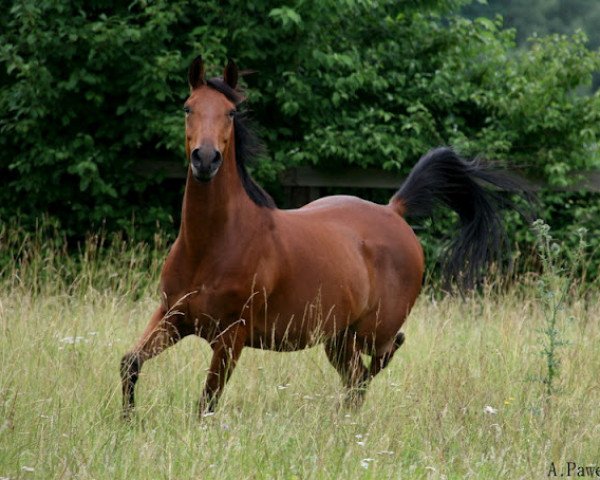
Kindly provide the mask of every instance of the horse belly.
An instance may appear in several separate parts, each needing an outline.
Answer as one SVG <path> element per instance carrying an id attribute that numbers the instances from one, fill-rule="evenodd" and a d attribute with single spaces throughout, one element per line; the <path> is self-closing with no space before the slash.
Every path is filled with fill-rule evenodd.
<path id="1" fill-rule="evenodd" d="M 291 277 L 287 284 L 282 284 L 269 296 L 260 312 L 254 315 L 251 327 L 251 346 L 262 348 L 281 350 L 296 350 L 313 346 L 347 328 L 357 316 L 357 312 L 363 309 L 363 303 L 367 296 L 358 290 L 351 280 L 335 278 L 328 282 L 307 283 L 292 281 L 299 277 Z"/>

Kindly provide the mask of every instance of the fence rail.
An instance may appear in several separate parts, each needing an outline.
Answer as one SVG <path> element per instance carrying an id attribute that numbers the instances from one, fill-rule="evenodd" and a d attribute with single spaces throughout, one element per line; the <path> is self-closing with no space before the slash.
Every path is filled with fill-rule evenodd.
<path id="1" fill-rule="evenodd" d="M 405 177 L 397 173 L 375 169 L 348 168 L 338 172 L 328 172 L 308 166 L 299 166 L 287 169 L 280 176 L 281 185 L 286 189 L 287 195 L 293 206 L 301 205 L 319 197 L 322 189 L 329 188 L 387 189 L 398 189 Z M 563 187 L 549 186 L 543 183 L 534 181 L 530 182 L 532 190 L 539 190 L 543 188 L 549 188 L 556 191 L 582 191 L 600 193 L 600 171 L 573 173 L 573 181 L 570 185 Z M 144 164 L 143 175 L 159 175 L 171 179 L 182 179 L 186 177 L 186 169 L 181 163 L 166 161 L 151 161 Z"/>

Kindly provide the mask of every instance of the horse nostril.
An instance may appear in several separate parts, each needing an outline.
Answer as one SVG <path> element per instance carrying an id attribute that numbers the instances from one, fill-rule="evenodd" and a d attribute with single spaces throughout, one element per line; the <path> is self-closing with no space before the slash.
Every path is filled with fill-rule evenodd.
<path id="1" fill-rule="evenodd" d="M 190 159 L 193 161 L 200 162 L 201 160 L 199 150 L 200 149 L 196 148 L 191 152 L 190 157 Z"/>
<path id="2" fill-rule="evenodd" d="M 215 150 L 215 154 L 211 162 L 213 164 L 215 164 L 221 161 L 221 153 L 217 150 Z"/>

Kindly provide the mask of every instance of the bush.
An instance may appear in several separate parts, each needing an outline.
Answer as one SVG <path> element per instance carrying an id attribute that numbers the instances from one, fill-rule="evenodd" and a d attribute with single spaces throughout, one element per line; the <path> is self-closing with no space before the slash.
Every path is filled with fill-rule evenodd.
<path id="1" fill-rule="evenodd" d="M 481 155 L 510 164 L 530 176 L 560 187 L 569 183 L 572 172 L 599 166 L 600 95 L 577 95 L 578 86 L 588 83 L 600 64 L 600 55 L 585 48 L 585 35 L 549 37 L 532 41 L 527 51 L 514 49 L 514 32 L 502 30 L 502 20 L 466 20 L 455 13 L 464 1 L 405 2 L 365 0 L 310 0 L 283 5 L 272 1 L 136 1 L 128 5 L 112 0 L 67 3 L 56 0 L 15 0 L 0 22 L 0 173 L 5 180 L 0 196 L 0 219 L 19 216 L 23 225 L 32 225 L 42 213 L 48 214 L 68 237 L 82 238 L 90 229 L 123 230 L 135 219 L 135 236 L 149 238 L 158 226 L 169 232 L 178 208 L 181 186 L 164 183 L 162 177 L 141 175 L 148 161 L 164 158 L 183 165 L 183 116 L 180 108 L 187 94 L 185 71 L 192 58 L 201 51 L 215 76 L 229 55 L 243 68 L 257 69 L 259 73 L 246 77 L 250 107 L 270 153 L 253 168 L 258 179 L 275 187 L 278 172 L 289 166 L 308 163 L 335 170 L 354 164 L 408 172 L 419 156 L 435 145 L 450 144 L 466 155 Z M 584 214 L 580 209 L 552 226 L 560 232 Z"/>

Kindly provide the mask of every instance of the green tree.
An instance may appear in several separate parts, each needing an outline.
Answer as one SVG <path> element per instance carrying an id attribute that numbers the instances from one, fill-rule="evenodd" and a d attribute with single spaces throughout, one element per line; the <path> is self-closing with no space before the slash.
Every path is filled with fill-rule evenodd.
<path id="1" fill-rule="evenodd" d="M 259 180 L 276 185 L 277 173 L 288 166 L 307 163 L 338 170 L 354 164 L 408 172 L 419 156 L 435 145 L 450 144 L 466 155 L 479 155 L 512 164 L 527 174 L 560 186 L 568 183 L 571 172 L 598 166 L 599 95 L 576 95 L 578 87 L 588 84 L 600 64 L 599 55 L 587 49 L 584 35 L 543 37 L 517 51 L 514 31 L 503 29 L 502 20 L 466 19 L 457 13 L 464 2 L 448 0 L 411 1 L 373 0 L 294 0 L 284 6 L 271 0 L 191 1 L 139 0 L 130 4 L 109 0 L 61 2 L 57 0 L 13 0 L 0 21 L 0 174 L 4 182 L 0 194 L 0 219 L 21 215 L 22 222 L 32 222 L 45 212 L 69 235 L 76 236 L 103 225 L 108 229 L 123 229 L 135 217 L 141 235 L 150 235 L 157 222 L 168 225 L 179 204 L 180 188 L 164 183 L 160 177 L 143 175 L 147 163 L 155 158 L 184 164 L 182 105 L 187 94 L 185 72 L 191 59 L 200 52 L 216 76 L 229 55 L 242 67 L 259 71 L 245 78 L 250 108 L 270 153 L 254 167 Z"/>

